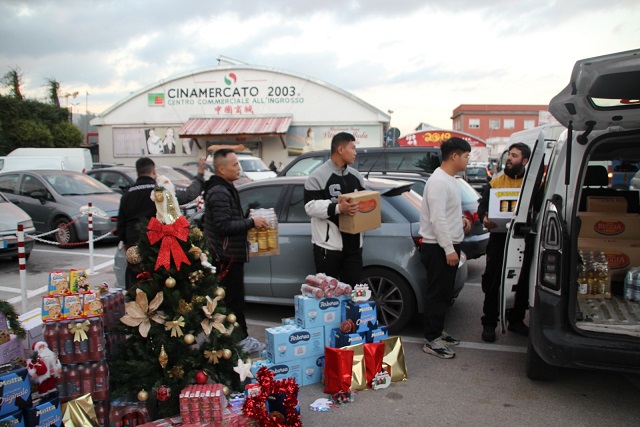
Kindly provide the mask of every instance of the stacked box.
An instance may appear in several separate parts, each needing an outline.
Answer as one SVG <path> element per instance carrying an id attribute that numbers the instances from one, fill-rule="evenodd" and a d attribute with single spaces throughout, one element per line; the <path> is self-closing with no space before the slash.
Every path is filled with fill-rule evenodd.
<path id="1" fill-rule="evenodd" d="M 287 361 L 279 363 L 275 363 L 268 360 L 257 360 L 252 363 L 251 371 L 255 380 L 257 373 L 260 368 L 265 367 L 274 373 L 274 380 L 279 380 L 289 378 L 293 378 L 296 382 L 296 383 L 304 385 L 301 381 L 302 379 L 302 368 L 299 360 L 293 361 Z"/>
<path id="2" fill-rule="evenodd" d="M 324 365 L 324 354 L 323 356 L 315 357 L 303 358 L 301 365 L 301 385 L 304 386 L 313 384 L 321 382 Z"/>
<path id="3" fill-rule="evenodd" d="M 10 341 L 0 344 L 0 365 L 12 362 L 14 362 L 17 364 L 24 364 L 24 352 L 22 342 L 17 336 L 10 334 Z"/>
<path id="4" fill-rule="evenodd" d="M 26 368 L 14 365 L 10 365 L 8 370 L 0 373 L 0 416 L 24 409 L 32 406 L 31 386 L 28 374 Z"/>
<path id="5" fill-rule="evenodd" d="M 24 415 L 23 411 L 16 411 L 11 413 L 10 413 L 0 417 L 0 426 L 21 427 L 25 427 L 24 419 Z"/>
<path id="6" fill-rule="evenodd" d="M 25 357 L 32 353 L 33 344 L 39 341 L 44 341 L 43 330 L 43 324 L 40 307 L 19 316 L 19 320 L 26 333 L 26 336 L 22 343 Z"/>
<path id="7" fill-rule="evenodd" d="M 324 355 L 324 330 L 322 327 L 306 329 L 290 325 L 266 328 L 265 333 L 267 344 L 267 356 L 270 361 L 277 363 L 299 360 L 307 357 Z"/>
<path id="8" fill-rule="evenodd" d="M 28 408 L 24 410 L 24 416 L 26 427 L 60 427 L 64 426 L 62 419 L 62 414 L 59 399 L 54 398 L 48 401 L 45 401 L 33 407 Z"/>
<path id="9" fill-rule="evenodd" d="M 342 315 L 341 317 L 342 321 L 348 320 L 352 320 L 356 327 L 355 332 L 365 332 L 377 325 L 377 316 L 376 303 L 372 301 L 357 302 L 353 301 L 344 301 L 342 305 Z"/>
<path id="10" fill-rule="evenodd" d="M 331 330 L 330 341 L 330 347 L 337 348 L 359 344 L 365 343 L 365 332 L 345 333 L 341 332 L 339 328 L 335 328 Z"/>
<path id="11" fill-rule="evenodd" d="M 332 328 L 339 326 L 341 315 L 341 305 L 342 301 L 346 301 L 351 299 L 351 295 L 343 295 L 335 297 L 318 299 L 310 296 L 296 295 L 294 299 L 296 325 L 306 328 L 325 326 L 329 326 Z"/>

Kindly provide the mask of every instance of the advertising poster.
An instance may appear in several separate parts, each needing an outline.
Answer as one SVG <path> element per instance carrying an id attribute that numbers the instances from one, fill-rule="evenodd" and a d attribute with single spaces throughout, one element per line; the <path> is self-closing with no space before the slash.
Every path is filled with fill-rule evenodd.
<path id="1" fill-rule="evenodd" d="M 153 128 L 113 128 L 113 143 L 114 157 L 139 157 L 143 156 L 182 155 L 191 155 L 193 148 L 192 142 L 189 138 L 185 139 L 178 138 L 174 127 L 157 127 Z"/>
<path id="2" fill-rule="evenodd" d="M 380 147 L 382 139 L 380 126 L 374 125 L 364 125 L 362 126 L 291 126 L 286 136 L 287 147 L 289 156 L 296 156 L 300 154 L 312 151 L 327 150 L 331 148 L 331 140 L 336 133 L 343 132 L 347 132 L 352 134 L 356 139 L 356 147 Z"/>

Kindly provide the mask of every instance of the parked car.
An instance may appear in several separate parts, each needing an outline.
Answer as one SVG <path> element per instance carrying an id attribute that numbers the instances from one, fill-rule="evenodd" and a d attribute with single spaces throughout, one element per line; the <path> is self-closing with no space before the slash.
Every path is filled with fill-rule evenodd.
<path id="1" fill-rule="evenodd" d="M 456 181 L 461 189 L 462 208 L 463 214 L 468 218 L 472 225 L 470 232 L 465 236 L 464 240 L 461 244 L 461 249 L 466 255 L 467 259 L 475 259 L 485 255 L 488 241 L 490 234 L 479 219 L 477 211 L 481 195 L 468 184 L 463 178 L 456 176 Z M 425 184 L 430 175 L 406 174 L 394 174 L 390 173 L 382 175 L 371 173 L 369 178 L 382 177 L 390 180 L 403 181 L 412 183 L 411 189 L 422 197 L 424 190 Z"/>
<path id="2" fill-rule="evenodd" d="M 439 147 L 366 147 L 357 149 L 356 161 L 353 166 L 362 173 L 371 172 L 392 173 L 413 173 L 430 174 L 441 164 L 441 155 Z M 330 150 L 321 150 L 301 154 L 292 160 L 278 175 L 283 176 L 306 176 L 330 157 Z"/>
<path id="3" fill-rule="evenodd" d="M 12 203 L 0 192 L 0 257 L 7 257 L 18 258 L 18 246 L 17 233 L 18 225 L 23 225 L 24 234 L 35 234 L 35 229 L 31 217 L 24 211 Z M 28 259 L 36 241 L 25 235 L 24 247 L 25 257 Z"/>
<path id="4" fill-rule="evenodd" d="M 137 180 L 137 174 L 134 166 L 119 166 L 100 169 L 93 169 L 86 174 L 93 177 L 115 191 L 122 194 Z M 156 166 L 156 172 L 158 176 L 163 175 L 169 178 L 175 187 L 188 187 L 191 183 L 191 178 L 186 174 L 168 166 Z M 196 212 L 197 208 L 197 199 L 185 204 L 179 206 L 183 214 L 188 215 Z"/>
<path id="5" fill-rule="evenodd" d="M 426 272 L 420 260 L 419 209 L 421 198 L 407 184 L 375 179 L 367 180 L 366 187 L 381 192 L 382 227 L 364 233 L 363 262 L 363 282 L 368 284 L 377 303 L 378 318 L 393 331 L 399 330 L 407 324 L 417 312 L 423 312 L 422 290 L 426 282 Z M 245 267 L 246 301 L 270 304 L 293 305 L 295 295 L 300 294 L 300 287 L 307 275 L 315 273 L 312 251 L 310 219 L 304 210 L 304 177 L 256 181 L 238 187 L 244 212 L 258 208 L 274 208 L 278 216 L 280 256 L 253 257 Z M 462 254 L 454 291 L 456 297 L 463 288 L 467 275 L 466 257 Z M 121 272 L 117 279 L 119 283 L 124 283 L 124 256 L 116 257 L 117 271 Z M 203 219 L 201 211 L 189 218 L 192 224 L 204 229 Z"/>
<path id="6" fill-rule="evenodd" d="M 31 217 L 37 233 L 43 233 L 58 229 L 52 236 L 59 244 L 64 245 L 87 241 L 88 237 L 88 216 L 83 214 L 88 208 L 88 202 L 91 202 L 94 210 L 93 219 L 93 228 L 94 238 L 103 236 L 116 228 L 120 195 L 93 178 L 83 173 L 73 171 L 51 170 L 36 170 L 0 173 L 0 190 L 10 201 L 18 206 Z"/>
<path id="7" fill-rule="evenodd" d="M 186 165 L 181 165 L 183 166 L 174 166 L 173 169 L 192 179 L 196 176 L 197 176 L 198 171 L 197 170 L 197 165 L 192 166 L 190 165 L 184 166 Z M 208 170 L 205 167 L 204 176 L 205 181 L 209 179 L 213 174 Z"/>
<path id="8" fill-rule="evenodd" d="M 123 166 L 123 164 L 121 163 L 110 163 L 94 162 L 92 166 L 92 170 L 95 169 L 99 169 L 108 168 L 116 166 Z"/>
<path id="9" fill-rule="evenodd" d="M 488 166 L 482 165 L 471 165 L 467 167 L 465 174 L 465 179 L 473 188 L 479 192 L 482 192 L 487 183 L 491 181 L 492 177 L 491 172 Z"/>
<path id="10" fill-rule="evenodd" d="M 507 236 L 506 258 L 502 272 L 503 306 L 510 308 L 515 286 L 528 286 L 530 313 L 526 365 L 527 375 L 533 379 L 552 379 L 556 367 L 574 367 L 640 373 L 640 294 L 636 291 L 637 281 L 625 289 L 624 278 L 629 269 L 640 264 L 634 231 L 640 227 L 638 215 L 627 215 L 639 210 L 638 191 L 618 189 L 611 186 L 607 168 L 615 162 L 640 163 L 640 112 L 637 101 L 640 97 L 640 49 L 576 61 L 568 85 L 550 101 L 549 111 L 566 128 L 551 152 L 546 174 L 543 161 L 547 148 L 544 133 L 540 133 L 528 166 L 516 212 Z M 598 261 L 602 251 L 607 260 Z M 594 206 L 598 201 L 605 206 Z"/>

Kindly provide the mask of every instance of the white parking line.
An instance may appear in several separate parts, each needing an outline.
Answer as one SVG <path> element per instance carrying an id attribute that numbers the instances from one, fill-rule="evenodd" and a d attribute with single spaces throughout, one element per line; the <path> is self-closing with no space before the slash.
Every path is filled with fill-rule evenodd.
<path id="1" fill-rule="evenodd" d="M 78 252 L 71 250 L 66 250 L 62 253 L 77 255 L 80 255 L 88 257 L 90 256 L 89 252 Z M 61 251 L 48 250 L 44 249 L 33 249 L 32 253 L 33 252 L 51 253 L 56 254 L 61 254 Z M 113 258 L 114 256 L 115 255 L 98 254 L 94 254 L 94 257 L 105 258 Z"/>

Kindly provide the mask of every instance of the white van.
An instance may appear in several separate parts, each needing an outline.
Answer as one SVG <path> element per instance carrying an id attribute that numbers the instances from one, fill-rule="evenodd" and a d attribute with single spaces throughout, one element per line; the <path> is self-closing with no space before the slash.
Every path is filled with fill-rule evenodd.
<path id="1" fill-rule="evenodd" d="M 627 275 L 640 264 L 640 204 L 637 190 L 612 185 L 609 167 L 624 163 L 625 168 L 639 170 L 640 161 L 640 49 L 582 60 L 576 63 L 568 86 L 551 100 L 549 110 L 567 130 L 561 135 L 551 155 L 546 174 L 544 170 L 545 135 L 540 133 L 525 176 L 516 213 L 510 224 L 502 274 L 503 318 L 519 286 L 521 296 L 528 288 L 529 308 L 529 331 L 526 364 L 527 374 L 531 379 L 550 379 L 556 367 L 588 368 L 640 373 L 640 274 Z"/>
<path id="2" fill-rule="evenodd" d="M 6 156 L 9 157 L 14 157 L 18 156 L 22 157 L 47 156 L 63 156 L 69 160 L 65 165 L 65 169 L 84 173 L 92 169 L 93 163 L 90 151 L 86 148 L 16 148 Z"/>
<path id="3" fill-rule="evenodd" d="M 4 172 L 28 170 L 56 169 L 61 170 L 67 169 L 70 162 L 68 158 L 61 156 L 31 156 L 27 157 L 15 156 L 6 156 L 4 157 L 0 157 L 0 172 Z"/>
<path id="4" fill-rule="evenodd" d="M 507 150 L 504 151 L 498 160 L 497 171 L 500 171 L 504 169 L 508 155 L 508 147 L 516 143 L 524 143 L 532 149 L 537 141 L 540 134 L 543 133 L 545 148 L 545 164 L 548 164 L 551 152 L 556 144 L 559 137 L 565 129 L 567 128 L 558 122 L 554 122 L 527 129 L 513 133 L 509 138 L 507 146 Z"/>

